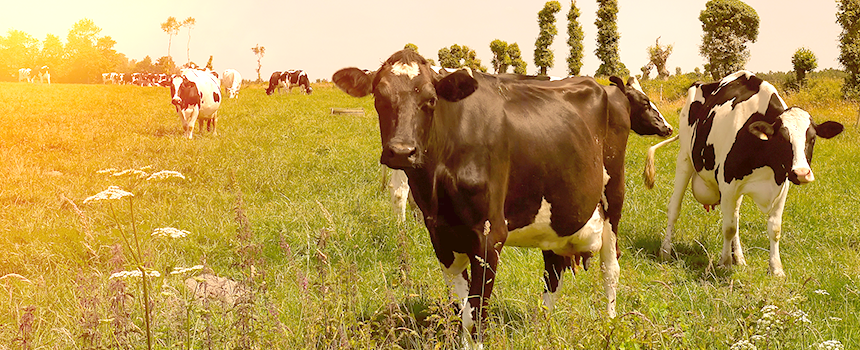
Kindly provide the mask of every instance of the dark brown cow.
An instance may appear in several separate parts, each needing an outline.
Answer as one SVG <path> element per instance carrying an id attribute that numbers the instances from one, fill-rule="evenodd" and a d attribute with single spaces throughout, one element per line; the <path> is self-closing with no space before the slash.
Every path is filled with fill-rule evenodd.
<path id="1" fill-rule="evenodd" d="M 422 211 L 431 240 L 448 282 L 457 296 L 464 298 L 461 316 L 465 330 L 481 335 L 475 321 L 485 319 L 487 301 L 492 292 L 500 252 L 504 245 L 537 247 L 543 250 L 546 268 L 544 302 L 551 309 L 561 273 L 575 263 L 587 268 L 593 252 L 600 252 L 609 315 L 615 317 L 616 288 L 620 269 L 617 260 L 616 238 L 608 212 L 617 212 L 619 218 L 624 189 L 623 166 L 627 135 L 631 127 L 631 112 L 639 118 L 663 119 L 661 115 L 642 104 L 632 107 L 636 90 L 624 86 L 604 87 L 590 78 L 579 77 L 556 81 L 503 77 L 461 70 L 447 75 L 434 73 L 425 59 L 410 50 L 394 53 L 376 72 L 366 72 L 356 68 L 341 69 L 332 76 L 336 85 L 352 96 L 361 97 L 373 93 L 378 114 L 383 148 L 380 162 L 390 167 L 406 171 L 416 204 Z M 652 133 L 669 134 L 672 128 L 662 125 Z M 657 125 L 661 122 L 640 123 L 634 125 Z M 604 188 L 611 188 L 619 193 L 605 193 Z"/>

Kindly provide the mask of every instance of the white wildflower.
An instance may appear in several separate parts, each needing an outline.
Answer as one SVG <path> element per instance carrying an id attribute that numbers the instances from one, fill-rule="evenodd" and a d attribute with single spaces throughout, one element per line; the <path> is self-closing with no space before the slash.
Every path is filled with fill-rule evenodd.
<path id="1" fill-rule="evenodd" d="M 765 305 L 761 310 L 761 312 L 765 315 L 774 314 L 772 313 L 778 309 L 778 307 L 774 305 Z"/>
<path id="2" fill-rule="evenodd" d="M 819 290 L 816 290 L 812 293 L 816 293 L 816 294 L 829 296 L 830 294 L 826 290 L 822 289 L 817 289 Z"/>
<path id="3" fill-rule="evenodd" d="M 117 169 L 115 168 L 108 168 L 106 169 L 98 170 L 97 173 L 100 174 L 111 174 L 116 172 L 120 170 Z"/>
<path id="4" fill-rule="evenodd" d="M 132 270 L 128 271 L 123 271 L 117 272 L 112 274 L 109 279 L 121 278 L 138 277 L 142 276 L 141 270 Z M 146 276 L 156 278 L 161 276 L 159 272 L 155 270 L 148 270 Z"/>
<path id="5" fill-rule="evenodd" d="M 114 172 L 111 176 L 118 177 L 122 176 L 126 176 L 142 178 L 148 175 L 146 172 L 140 170 L 132 169 L 127 169 L 118 172 Z"/>
<path id="6" fill-rule="evenodd" d="M 185 230 L 181 230 L 171 227 L 166 227 L 164 228 L 158 228 L 153 231 L 151 235 L 153 237 L 161 237 L 178 238 L 182 238 L 187 236 L 190 232 Z"/>
<path id="7" fill-rule="evenodd" d="M 753 344 L 747 340 L 741 340 L 731 345 L 730 350 L 757 350 L 757 347 Z"/>
<path id="8" fill-rule="evenodd" d="M 175 267 L 171 273 L 171 275 L 177 275 L 192 272 L 203 269 L 203 265 L 197 265 L 187 268 Z"/>
<path id="9" fill-rule="evenodd" d="M 105 190 L 87 198 L 83 202 L 84 205 L 90 202 L 105 200 L 109 200 L 120 199 L 129 196 L 135 196 L 131 193 L 123 190 L 117 186 L 110 186 Z"/>
<path id="10" fill-rule="evenodd" d="M 803 323 L 811 323 L 811 321 L 808 317 L 807 313 L 801 310 L 798 310 L 791 313 L 792 318 L 793 317 L 798 321 L 802 322 Z"/>
<path id="11" fill-rule="evenodd" d="M 829 320 L 833 321 L 838 322 L 842 321 L 842 318 L 836 317 L 829 317 Z"/>
<path id="12" fill-rule="evenodd" d="M 814 349 L 821 350 L 842 350 L 844 349 L 844 345 L 839 341 L 835 340 L 828 340 L 821 343 L 818 343 L 814 345 Z"/>
<path id="13" fill-rule="evenodd" d="M 175 178 L 185 179 L 184 175 L 176 171 L 164 170 L 152 174 L 145 180 L 149 181 L 166 180 L 166 179 Z"/>

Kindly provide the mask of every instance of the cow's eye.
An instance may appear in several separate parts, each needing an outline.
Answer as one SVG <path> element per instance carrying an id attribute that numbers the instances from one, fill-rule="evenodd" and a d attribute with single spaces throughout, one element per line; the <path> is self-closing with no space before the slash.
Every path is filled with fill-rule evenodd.
<path id="1" fill-rule="evenodd" d="M 435 107 L 437 99 L 435 97 L 431 97 L 427 102 L 427 105 L 432 108 Z"/>

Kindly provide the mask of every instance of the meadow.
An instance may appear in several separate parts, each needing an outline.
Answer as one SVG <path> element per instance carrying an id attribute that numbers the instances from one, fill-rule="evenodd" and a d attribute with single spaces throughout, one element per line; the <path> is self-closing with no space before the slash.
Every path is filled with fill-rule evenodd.
<path id="1" fill-rule="evenodd" d="M 153 349 L 451 349 L 459 346 L 459 322 L 419 213 L 413 209 L 405 222 L 398 222 L 390 210 L 379 157 L 379 135 L 372 97 L 354 99 L 327 83 L 314 84 L 314 93 L 265 96 L 262 85 L 245 86 L 237 99 L 222 101 L 217 137 L 205 132 L 184 140 L 166 88 L 102 85 L 0 83 L 0 349 L 146 349 L 148 333 Z M 856 126 L 857 106 L 839 99 L 840 78 L 813 75 L 807 88 L 782 94 L 788 104 L 806 108 L 817 122 L 836 119 L 847 127 L 836 139 L 818 141 L 812 165 L 818 181 L 791 189 L 783 222 L 782 258 L 787 278 L 767 276 L 768 243 L 764 214 L 745 199 L 739 228 L 749 266 L 726 269 L 716 266 L 722 245 L 719 210 L 708 213 L 687 194 L 675 238 L 675 259 L 663 263 L 657 255 L 666 221 L 665 207 L 671 194 L 677 143 L 660 149 L 656 188 L 647 191 L 641 179 L 645 150 L 660 139 L 631 134 L 627 157 L 627 196 L 619 236 L 621 273 L 617 319 L 607 319 L 598 268 L 567 275 L 554 313 L 541 308 L 543 262 L 539 250 L 506 247 L 503 251 L 484 342 L 488 349 L 817 349 L 860 347 L 860 237 L 857 233 L 860 214 L 860 135 Z M 642 84 L 674 126 L 689 78 L 676 77 L 669 81 Z M 87 199 L 115 185 L 133 195 L 113 200 Z M 363 108 L 365 115 L 331 115 L 332 107 Z M 149 177 L 164 169 L 182 174 L 160 180 Z M 160 228 L 176 228 L 177 237 L 159 235 Z M 130 276 L 142 266 L 149 278 Z"/>

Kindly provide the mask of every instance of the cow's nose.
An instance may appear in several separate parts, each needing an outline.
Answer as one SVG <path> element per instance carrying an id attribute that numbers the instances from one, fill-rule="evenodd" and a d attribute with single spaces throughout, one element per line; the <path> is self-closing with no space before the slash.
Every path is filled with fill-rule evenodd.
<path id="1" fill-rule="evenodd" d="M 814 181 L 814 175 L 810 168 L 800 168 L 792 170 L 801 184 L 805 183 L 809 183 Z"/>
<path id="2" fill-rule="evenodd" d="M 400 158 L 408 158 L 416 154 L 416 147 L 414 146 L 403 143 L 393 143 L 390 147 L 393 156 Z"/>

